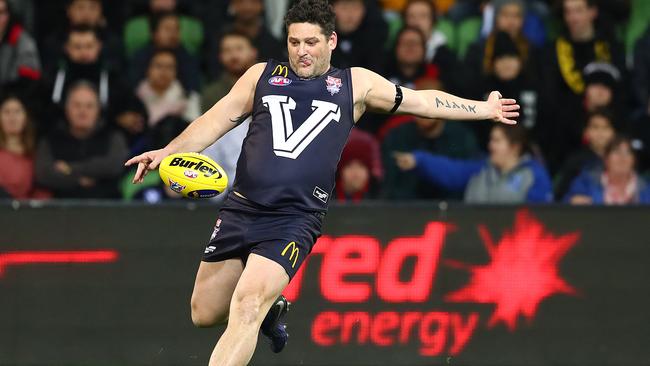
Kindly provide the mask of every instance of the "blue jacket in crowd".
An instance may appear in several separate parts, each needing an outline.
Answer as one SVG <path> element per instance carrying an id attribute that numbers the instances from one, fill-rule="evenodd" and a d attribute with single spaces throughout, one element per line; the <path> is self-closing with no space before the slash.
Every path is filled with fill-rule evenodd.
<path id="1" fill-rule="evenodd" d="M 488 159 L 478 160 L 458 160 L 432 154 L 422 151 L 415 151 L 416 169 L 419 175 L 434 184 L 449 190 L 464 191 L 464 201 L 470 203 L 544 203 L 552 201 L 552 187 L 550 178 L 544 167 L 528 155 L 524 155 L 517 166 L 503 175 Z"/>
<path id="2" fill-rule="evenodd" d="M 565 202 L 570 202 L 571 198 L 576 195 L 583 195 L 591 198 L 593 204 L 604 204 L 604 188 L 602 184 L 601 178 L 603 171 L 602 169 L 593 169 L 589 170 L 585 170 L 573 181 L 569 190 L 564 199 Z M 643 204 L 650 204 L 650 185 L 640 175 L 638 178 L 638 191 L 636 201 L 636 203 Z"/>

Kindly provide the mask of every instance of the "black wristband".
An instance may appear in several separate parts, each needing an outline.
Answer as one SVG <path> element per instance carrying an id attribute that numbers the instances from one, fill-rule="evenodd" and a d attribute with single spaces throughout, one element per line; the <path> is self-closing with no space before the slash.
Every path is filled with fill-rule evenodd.
<path id="1" fill-rule="evenodd" d="M 397 110 L 401 103 L 403 98 L 403 94 L 400 85 L 395 84 L 396 89 L 396 93 L 394 103 L 395 103 L 393 108 L 392 108 L 390 112 L 391 114 L 395 112 Z"/>

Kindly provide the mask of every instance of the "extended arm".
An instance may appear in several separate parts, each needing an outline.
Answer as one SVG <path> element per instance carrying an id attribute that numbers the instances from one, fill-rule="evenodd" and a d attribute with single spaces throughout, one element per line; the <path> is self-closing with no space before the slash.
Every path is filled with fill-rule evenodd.
<path id="1" fill-rule="evenodd" d="M 265 67 L 265 62 L 253 66 L 239 79 L 228 94 L 220 100 L 210 109 L 191 123 L 183 132 L 162 149 L 146 152 L 127 161 L 126 166 L 138 163 L 138 169 L 132 182 L 141 182 L 147 171 L 157 168 L 162 159 L 168 155 L 179 152 L 198 152 L 203 150 L 230 130 L 244 121 L 252 112 L 254 94 L 256 84 Z"/>
<path id="2" fill-rule="evenodd" d="M 465 99 L 437 90 L 420 90 L 416 91 L 402 86 L 403 99 L 396 113 L 411 114 L 426 118 L 440 118 L 450 120 L 490 120 L 510 124 L 517 123 L 510 118 L 517 118 L 519 106 L 514 99 L 502 99 L 500 93 L 496 91 L 492 92 L 487 101 L 478 101 Z M 372 111 L 389 112 L 395 104 L 396 89 L 394 84 L 381 76 L 369 70 L 362 68 L 352 68 L 354 87 L 355 109 L 363 111 L 367 109 Z"/>

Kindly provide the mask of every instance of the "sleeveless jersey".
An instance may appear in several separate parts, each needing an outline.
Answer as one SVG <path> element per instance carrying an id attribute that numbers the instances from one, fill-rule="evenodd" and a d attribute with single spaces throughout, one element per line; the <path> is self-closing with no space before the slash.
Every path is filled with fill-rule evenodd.
<path id="1" fill-rule="evenodd" d="M 349 69 L 342 70 L 332 67 L 323 75 L 305 81 L 295 74 L 287 64 L 269 60 L 256 86 L 252 114 L 252 120 L 239 157 L 233 189 L 254 202 L 275 209 L 292 211 L 325 212 L 334 188 L 337 165 L 353 124 L 353 110 L 352 80 Z"/>

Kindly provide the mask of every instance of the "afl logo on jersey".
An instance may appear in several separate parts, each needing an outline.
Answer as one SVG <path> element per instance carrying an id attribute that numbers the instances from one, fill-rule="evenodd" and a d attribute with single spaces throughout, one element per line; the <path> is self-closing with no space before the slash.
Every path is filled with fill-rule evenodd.
<path id="1" fill-rule="evenodd" d="M 291 84 L 292 80 L 288 78 L 280 76 L 272 76 L 268 81 L 270 85 L 277 86 L 287 86 Z"/>

